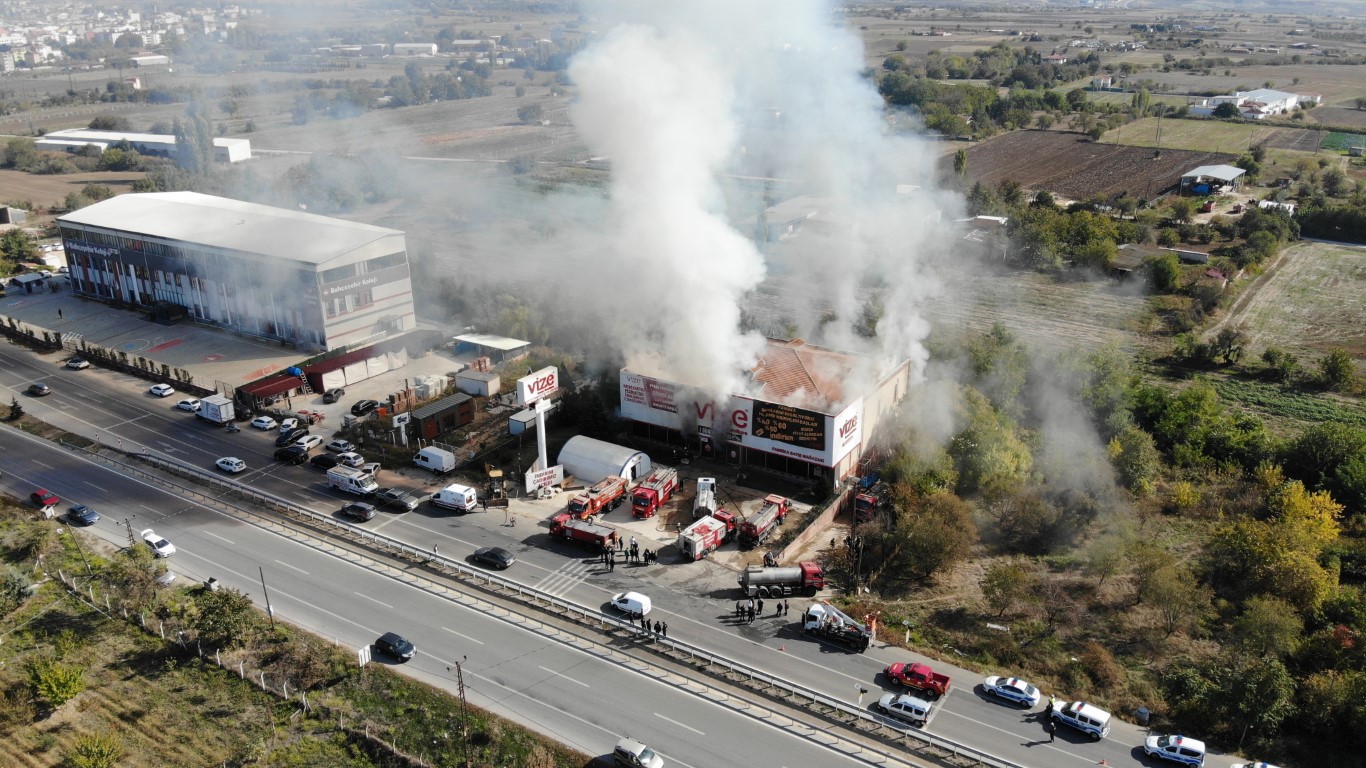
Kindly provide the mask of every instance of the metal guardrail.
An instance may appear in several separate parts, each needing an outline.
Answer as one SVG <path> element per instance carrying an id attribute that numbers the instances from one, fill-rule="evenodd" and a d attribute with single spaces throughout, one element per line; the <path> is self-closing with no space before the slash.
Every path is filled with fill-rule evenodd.
<path id="1" fill-rule="evenodd" d="M 295 503 L 226 479 L 219 475 L 147 452 L 133 456 L 181 476 L 187 476 L 235 495 L 248 498 L 267 508 L 276 508 L 307 517 L 322 524 L 335 526 L 362 541 L 422 560 L 432 560 L 466 578 L 492 585 L 540 604 L 553 607 L 581 622 L 610 625 L 633 632 L 644 631 L 628 621 L 605 615 L 598 611 L 557 597 L 441 555 L 340 520 Z M 886 728 L 920 743 L 918 749 L 939 749 L 955 757 L 971 759 L 975 764 L 995 768 L 1028 768 L 1022 765 L 974 748 L 917 729 L 892 727 L 884 718 L 869 711 L 746 665 L 738 663 L 685 642 L 652 634 L 653 640 L 672 649 L 692 662 L 720 668 L 750 683 L 760 684 L 815 707 L 823 707 L 827 711 L 817 713 L 827 717 L 838 715 L 846 725 L 856 722 L 878 729 Z M 68 445 L 72 448 L 140 475 L 166 483 L 165 478 L 99 452 Z M 174 483 L 168 483 L 189 493 L 204 496 L 202 492 Z M 247 514 L 256 515 L 251 509 L 242 509 Z"/>

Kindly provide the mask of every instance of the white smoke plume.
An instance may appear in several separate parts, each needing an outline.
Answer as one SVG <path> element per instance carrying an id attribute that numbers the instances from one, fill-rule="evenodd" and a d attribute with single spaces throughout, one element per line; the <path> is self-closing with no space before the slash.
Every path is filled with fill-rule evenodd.
<path id="1" fill-rule="evenodd" d="M 891 131 L 873 81 L 866 76 L 861 40 L 833 14 L 834 6 L 817 0 L 692 0 L 686 3 L 605 2 L 589 5 L 604 34 L 574 60 L 569 71 L 577 90 L 573 121 L 593 152 L 612 161 L 609 255 L 592 266 L 604 285 L 622 285 L 621 273 L 632 275 L 626 291 L 627 324 L 603 324 L 625 334 L 618 342 L 631 369 L 698 386 L 719 396 L 746 391 L 744 376 L 762 349 L 762 337 L 740 330 L 740 306 L 752 307 L 758 288 L 788 317 L 794 312 L 800 334 L 827 347 L 870 353 L 875 366 L 911 358 L 918 377 L 926 357 L 921 343 L 930 330 L 920 313 L 925 297 L 939 290 L 929 268 L 947 249 L 949 222 L 960 210 L 957 198 L 934 189 L 934 158 L 924 139 Z M 810 227 L 787 244 L 755 244 L 755 232 L 735 228 L 725 209 L 731 176 L 780 180 L 785 197 L 795 189 L 821 201 L 823 228 Z M 885 311 L 872 342 L 855 332 L 867 300 L 876 293 Z M 871 385 L 879 371 L 857 371 L 845 381 L 846 394 Z M 826 306 L 838 316 L 836 323 L 818 323 Z M 764 283 L 770 265 L 783 274 Z"/>

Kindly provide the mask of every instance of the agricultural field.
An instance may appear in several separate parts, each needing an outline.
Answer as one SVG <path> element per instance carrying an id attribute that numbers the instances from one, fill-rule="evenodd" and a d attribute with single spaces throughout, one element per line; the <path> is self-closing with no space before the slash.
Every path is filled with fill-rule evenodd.
<path id="1" fill-rule="evenodd" d="M 1284 127 L 1253 122 L 1230 122 L 1214 120 L 1163 118 L 1161 122 L 1161 146 L 1164 150 L 1173 149 L 1240 154 L 1257 145 L 1264 145 L 1269 148 L 1313 152 L 1327 133 L 1321 131 L 1298 128 Z M 1158 118 L 1144 118 L 1106 133 L 1100 141 L 1107 143 L 1149 147 L 1158 147 Z"/>
<path id="2" fill-rule="evenodd" d="M 98 172 L 58 175 L 39 175 L 13 170 L 0 170 L 0 204 L 17 204 L 27 209 L 30 203 L 34 206 L 46 208 L 62 202 L 69 193 L 80 193 L 87 184 L 107 185 L 117 194 L 127 192 L 133 183 L 146 174 L 139 172 Z"/>
<path id="3" fill-rule="evenodd" d="M 1321 125 L 1351 128 L 1359 128 L 1366 131 L 1366 110 L 1350 109 L 1335 107 L 1320 107 L 1310 113 L 1314 120 Z"/>
<path id="4" fill-rule="evenodd" d="M 1131 195 L 1150 198 L 1177 184 L 1182 174 L 1196 166 L 1232 162 L 1237 156 L 1206 151 L 1163 150 L 1158 157 L 1152 149 L 1093 142 L 1080 134 L 1051 131 L 1018 131 L 996 137 L 968 148 L 967 184 L 979 182 L 992 186 L 1006 180 L 1014 180 L 1029 189 L 1042 189 L 1069 200 L 1084 200 L 1094 196 Z"/>
<path id="5" fill-rule="evenodd" d="M 1366 247 L 1307 241 L 1291 245 L 1235 302 L 1219 325 L 1245 329 L 1251 339 L 1251 350 L 1258 354 L 1267 347 L 1275 346 L 1314 362 L 1333 347 L 1345 348 L 1357 361 L 1366 360 Z"/>

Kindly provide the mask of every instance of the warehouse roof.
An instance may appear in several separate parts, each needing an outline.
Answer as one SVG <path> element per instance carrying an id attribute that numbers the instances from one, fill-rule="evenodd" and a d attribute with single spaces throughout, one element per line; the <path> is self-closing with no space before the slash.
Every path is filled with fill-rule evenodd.
<path id="1" fill-rule="evenodd" d="M 492 334 L 474 333 L 453 336 L 456 341 L 465 342 L 473 345 L 505 351 L 509 351 L 530 345 L 530 342 Z"/>
<path id="2" fill-rule="evenodd" d="M 424 405 L 412 411 L 412 418 L 419 420 L 442 413 L 472 399 L 470 395 L 463 393 L 458 393 Z"/>
<path id="3" fill-rule="evenodd" d="M 1181 177 L 1184 179 L 1188 179 L 1205 177 L 1225 182 L 1232 182 L 1246 173 L 1244 169 L 1229 165 L 1212 165 L 1198 167 L 1188 172 Z"/>
<path id="4" fill-rule="evenodd" d="M 400 231 L 323 216 L 191 192 L 167 192 L 119 195 L 59 217 L 58 221 L 147 236 L 201 244 L 221 249 L 266 255 L 306 263 L 319 264 L 387 237 L 404 235 Z"/>
<path id="5" fill-rule="evenodd" d="M 834 409 L 845 402 L 844 384 L 856 367 L 857 360 L 853 355 L 809 344 L 802 339 L 780 340 L 769 338 L 767 346 L 752 372 L 753 381 L 760 386 L 759 395 L 766 400 L 773 402 L 785 402 L 797 395 L 802 395 L 814 405 Z"/>

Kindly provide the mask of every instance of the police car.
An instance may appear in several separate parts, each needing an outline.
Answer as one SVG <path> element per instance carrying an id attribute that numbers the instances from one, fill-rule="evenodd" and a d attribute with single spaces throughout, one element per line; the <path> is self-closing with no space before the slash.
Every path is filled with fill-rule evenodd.
<path id="1" fill-rule="evenodd" d="M 1077 701 L 1066 704 L 1060 708 L 1054 709 L 1051 716 L 1055 721 L 1073 727 L 1098 741 L 1109 734 L 1111 717 L 1109 713 L 1083 701 Z"/>
<path id="2" fill-rule="evenodd" d="M 1041 699 L 1041 693 L 1035 686 L 1021 679 L 995 676 L 984 679 L 984 692 L 1004 700 L 1012 702 L 1024 708 L 1031 708 L 1037 705 Z"/>
<path id="3" fill-rule="evenodd" d="M 1146 738 L 1144 746 L 1144 751 L 1148 756 L 1161 758 L 1185 765 L 1202 766 L 1204 761 L 1205 753 L 1205 744 L 1201 741 L 1179 735 L 1153 735 Z"/>

